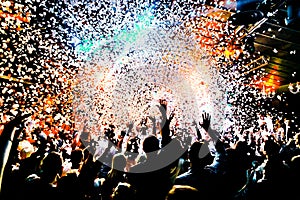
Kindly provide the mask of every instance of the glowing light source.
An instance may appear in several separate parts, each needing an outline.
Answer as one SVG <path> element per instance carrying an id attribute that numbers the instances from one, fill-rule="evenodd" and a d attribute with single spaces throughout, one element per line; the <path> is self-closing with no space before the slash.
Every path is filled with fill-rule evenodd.
<path id="1" fill-rule="evenodd" d="M 288 87 L 288 88 L 291 93 L 296 94 L 300 92 L 300 83 L 298 82 L 295 83 L 297 84 L 290 83 Z"/>

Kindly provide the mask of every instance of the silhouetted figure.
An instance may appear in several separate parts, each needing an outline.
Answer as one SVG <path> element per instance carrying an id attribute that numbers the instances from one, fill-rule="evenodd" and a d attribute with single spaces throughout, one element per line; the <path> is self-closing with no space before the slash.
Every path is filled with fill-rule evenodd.
<path id="1" fill-rule="evenodd" d="M 146 199 L 144 198 L 150 199 L 163 200 L 172 186 L 171 171 L 169 166 L 160 169 L 154 170 L 153 169 L 157 163 L 159 158 L 160 143 L 158 139 L 154 135 L 150 135 L 145 138 L 143 142 L 143 150 L 146 154 L 146 160 L 133 166 L 129 170 L 128 177 L 128 181 L 136 190 L 138 199 Z"/>
<path id="2" fill-rule="evenodd" d="M 25 180 L 24 188 L 23 189 L 22 194 L 22 198 L 26 199 L 37 200 L 43 199 L 45 198 L 54 199 L 58 199 L 57 181 L 58 181 L 62 173 L 62 169 L 63 159 L 60 153 L 52 151 L 53 152 L 51 152 L 45 156 L 41 162 L 40 172 L 37 174 L 32 174 L 28 176 Z"/>
<path id="3" fill-rule="evenodd" d="M 59 194 L 62 199 L 67 199 L 78 200 L 83 199 L 84 194 L 83 193 L 80 180 L 79 177 L 81 169 L 83 164 L 84 158 L 84 154 L 82 149 L 76 149 L 72 151 L 70 156 L 71 168 L 69 171 L 67 171 L 65 175 L 61 177 L 58 181 L 57 187 L 59 191 Z"/>
<path id="4" fill-rule="evenodd" d="M 124 154 L 122 153 L 118 153 L 114 155 L 112 159 L 112 164 L 111 168 L 106 177 L 101 187 L 101 191 L 102 200 L 109 200 L 114 190 L 117 186 L 119 182 L 126 182 L 125 172 L 126 162 L 126 158 Z"/>
<path id="5" fill-rule="evenodd" d="M 207 142 L 199 142 L 197 141 L 192 144 L 188 153 L 188 157 L 190 161 L 190 167 L 188 171 L 176 177 L 175 182 L 174 184 L 179 185 L 188 185 L 197 189 L 203 199 L 207 199 L 211 196 L 211 192 L 214 188 L 214 174 L 209 170 L 204 168 L 208 165 L 212 163 L 213 158 L 209 151 Z M 201 151 L 203 152 L 207 152 L 202 158 L 201 156 Z"/>
<path id="6" fill-rule="evenodd" d="M 128 183 L 120 182 L 115 188 L 112 195 L 111 196 L 111 200 L 137 200 L 136 196 L 136 192 L 134 188 Z"/>

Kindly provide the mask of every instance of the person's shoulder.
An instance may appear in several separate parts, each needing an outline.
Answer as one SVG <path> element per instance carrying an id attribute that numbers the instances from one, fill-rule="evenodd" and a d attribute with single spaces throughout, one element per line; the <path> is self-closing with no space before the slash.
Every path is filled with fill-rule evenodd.
<path id="1" fill-rule="evenodd" d="M 135 172 L 141 172 L 139 171 L 143 170 L 144 166 L 144 162 L 140 163 L 138 163 L 130 167 L 129 170 L 130 173 Z"/>
<path id="2" fill-rule="evenodd" d="M 189 171 L 191 170 L 187 171 L 177 176 L 175 180 L 181 180 L 186 178 L 192 175 L 191 171 Z"/>
<path id="3" fill-rule="evenodd" d="M 67 173 L 63 176 L 59 178 L 58 182 L 68 181 L 71 182 L 79 180 L 78 175 L 79 175 L 78 173 L 73 171 L 72 173 L 71 171 Z"/>

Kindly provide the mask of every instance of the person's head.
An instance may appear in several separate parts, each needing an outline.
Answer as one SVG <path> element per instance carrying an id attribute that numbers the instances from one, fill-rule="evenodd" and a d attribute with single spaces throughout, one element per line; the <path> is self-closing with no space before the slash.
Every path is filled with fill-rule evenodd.
<path id="1" fill-rule="evenodd" d="M 143 144 L 143 150 L 146 154 L 151 152 L 158 151 L 160 149 L 159 145 L 159 141 L 156 136 L 152 135 L 151 135 L 149 136 L 148 136 L 144 139 Z"/>
<path id="2" fill-rule="evenodd" d="M 191 146 L 188 152 L 188 157 L 193 167 L 194 166 L 198 166 L 203 162 L 204 165 L 209 163 L 206 162 L 210 162 L 208 160 L 211 156 L 209 148 L 207 142 L 201 142 L 195 141 Z"/>
<path id="3" fill-rule="evenodd" d="M 27 140 L 23 140 L 19 142 L 17 149 L 19 153 L 19 158 L 20 160 L 25 159 L 31 156 L 32 153 L 34 153 L 34 146 Z"/>
<path id="4" fill-rule="evenodd" d="M 276 155 L 278 155 L 280 150 L 280 145 L 274 140 L 269 138 L 269 139 L 266 140 L 263 144 L 263 150 L 264 154 L 268 156 L 268 157 Z"/>
<path id="5" fill-rule="evenodd" d="M 131 184 L 123 182 L 119 182 L 115 189 L 114 190 L 111 196 L 112 198 L 112 200 L 135 200 L 136 198 L 136 191 L 132 186 Z"/>
<path id="6" fill-rule="evenodd" d="M 249 153 L 249 148 L 250 148 L 247 143 L 248 142 L 240 140 L 238 141 L 237 141 L 234 147 L 236 151 L 238 154 L 244 156 L 242 155 L 247 155 L 248 151 Z"/>
<path id="7" fill-rule="evenodd" d="M 46 181 L 52 182 L 56 177 L 61 175 L 62 174 L 63 162 L 63 158 L 61 154 L 57 152 L 52 151 L 43 158 L 40 165 L 41 173 L 41 177 L 47 179 Z"/>
<path id="8" fill-rule="evenodd" d="M 297 156 L 293 156 L 291 159 L 291 161 L 289 165 L 290 165 L 290 168 L 294 175 L 298 175 L 299 178 L 300 174 L 300 155 L 295 155 Z"/>
<path id="9" fill-rule="evenodd" d="M 166 200 L 196 200 L 201 199 L 201 197 L 198 190 L 196 188 L 186 185 L 173 185 L 173 186 L 169 191 L 165 199 Z"/>
<path id="10" fill-rule="evenodd" d="M 215 147 L 216 151 L 219 153 L 223 154 L 227 151 L 225 151 L 226 148 L 224 142 L 225 141 L 217 140 Z"/>
<path id="11" fill-rule="evenodd" d="M 71 156 L 70 156 L 73 170 L 74 169 L 78 169 L 82 166 L 84 158 L 84 153 L 82 149 L 75 149 L 71 151 Z"/>
<path id="12" fill-rule="evenodd" d="M 122 153 L 118 153 L 114 155 L 112 159 L 112 169 L 116 169 L 120 171 L 123 171 L 125 169 L 127 162 L 125 155 Z"/>

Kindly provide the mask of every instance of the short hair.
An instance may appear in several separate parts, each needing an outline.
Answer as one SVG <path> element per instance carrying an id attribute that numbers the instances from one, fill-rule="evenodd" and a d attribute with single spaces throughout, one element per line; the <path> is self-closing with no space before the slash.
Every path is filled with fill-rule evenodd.
<path id="1" fill-rule="evenodd" d="M 201 159 L 205 158 L 205 157 L 210 155 L 210 151 L 207 142 L 201 142 L 195 141 L 191 146 L 188 152 L 189 160 L 193 163 L 199 162 Z"/>
<path id="2" fill-rule="evenodd" d="M 83 161 L 84 159 L 84 153 L 82 149 L 76 149 L 72 150 L 70 158 L 72 164 L 72 168 L 78 168 Z"/>
<path id="3" fill-rule="evenodd" d="M 145 153 L 149 153 L 154 151 L 158 151 L 160 149 L 159 146 L 159 141 L 156 136 L 152 135 L 150 135 L 146 137 L 143 142 L 143 149 Z"/>
<path id="4" fill-rule="evenodd" d="M 112 167 L 113 169 L 122 170 L 126 167 L 127 161 L 127 160 L 124 154 L 122 153 L 118 153 L 114 155 L 112 159 Z"/>
<path id="5" fill-rule="evenodd" d="M 43 174 L 48 174 L 53 175 L 59 173 L 60 175 L 62 169 L 63 159 L 61 154 L 57 152 L 53 151 L 52 151 L 49 153 L 42 159 L 40 167 Z"/>
<path id="6" fill-rule="evenodd" d="M 266 154 L 270 156 L 271 155 L 275 155 L 279 154 L 280 149 L 280 145 L 275 140 L 271 139 L 267 139 L 264 143 L 263 149 Z"/>

